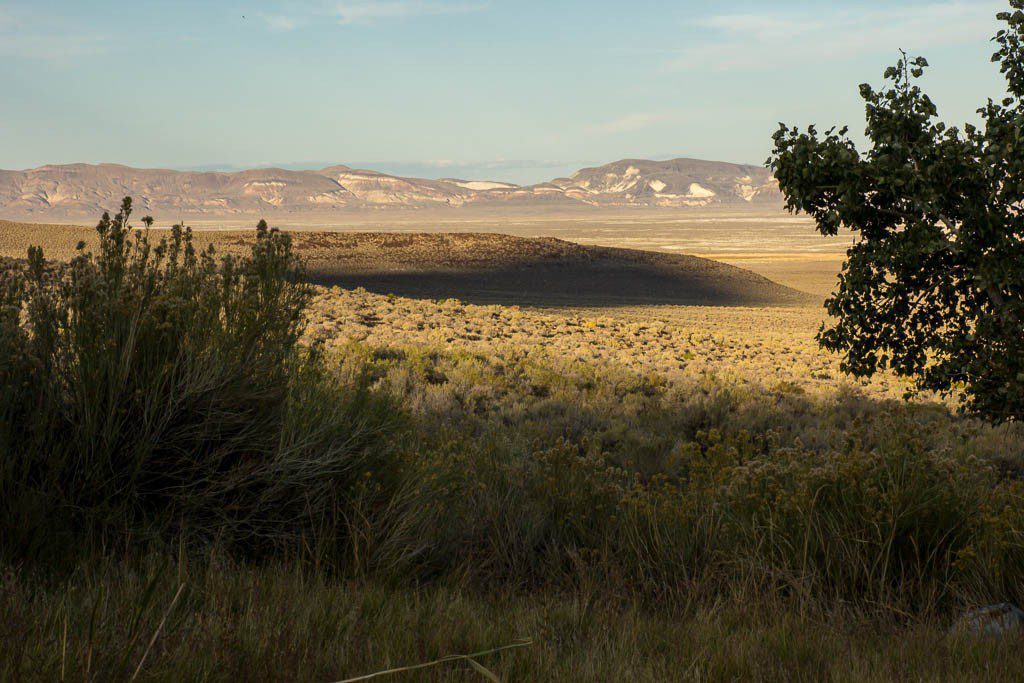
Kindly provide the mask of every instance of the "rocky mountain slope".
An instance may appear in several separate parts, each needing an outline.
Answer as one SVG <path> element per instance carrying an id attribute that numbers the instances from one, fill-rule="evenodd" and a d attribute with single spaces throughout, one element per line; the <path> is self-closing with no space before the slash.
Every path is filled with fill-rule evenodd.
<path id="1" fill-rule="evenodd" d="M 781 195 L 769 171 L 761 167 L 686 159 L 651 161 L 633 159 L 581 170 L 572 176 L 528 187 L 494 181 L 449 179 L 433 180 L 400 177 L 338 165 L 315 171 L 293 171 L 271 168 L 232 172 L 190 172 L 134 168 L 112 164 L 50 165 L 23 171 L 0 171 L 0 215 L 10 218 L 93 218 L 104 210 L 115 208 L 123 196 L 132 195 L 139 210 L 165 216 L 229 215 L 238 214 L 358 209 L 490 206 L 505 204 L 572 207 L 599 206 L 701 207 L 715 205 L 781 204 Z"/>
<path id="2" fill-rule="evenodd" d="M 568 197 L 604 205 L 703 206 L 722 203 L 781 203 L 782 197 L 777 184 L 767 168 L 755 166 L 689 159 L 675 159 L 667 161 L 654 161 L 631 159 L 616 162 L 599 167 L 582 169 L 569 178 L 556 179 L 549 184 L 558 188 Z"/>

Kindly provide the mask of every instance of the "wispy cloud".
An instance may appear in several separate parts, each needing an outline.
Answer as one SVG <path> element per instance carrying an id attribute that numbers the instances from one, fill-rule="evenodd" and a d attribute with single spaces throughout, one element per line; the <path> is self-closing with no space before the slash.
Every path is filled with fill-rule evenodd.
<path id="1" fill-rule="evenodd" d="M 770 69 L 797 63 L 840 59 L 903 48 L 915 53 L 938 46 L 966 43 L 989 38 L 996 28 L 995 14 L 1006 6 L 1002 0 L 953 0 L 947 1 L 893 5 L 882 9 L 851 9 L 829 8 L 807 16 L 791 17 L 782 10 L 711 15 L 699 19 L 693 24 L 707 36 L 706 40 L 679 50 L 667 66 L 671 70 L 701 70 Z"/>
<path id="2" fill-rule="evenodd" d="M 303 22 L 299 17 L 280 14 L 261 14 L 260 17 L 267 25 L 271 30 L 284 32 L 293 30 L 299 27 Z"/>
<path id="3" fill-rule="evenodd" d="M 107 36 L 74 28 L 46 14 L 20 8 L 0 7 L 0 58 L 6 58 L 57 61 L 103 52 L 109 43 Z"/>
<path id="4" fill-rule="evenodd" d="M 332 19 L 341 25 L 373 24 L 391 20 L 404 20 L 418 17 L 457 14 L 479 11 L 487 7 L 488 3 L 484 0 L 343 0 L 332 2 L 293 2 L 283 6 L 278 12 L 258 15 L 272 31 L 289 31 L 311 25 L 326 19 Z"/>
<path id="5" fill-rule="evenodd" d="M 659 112 L 638 112 L 628 114 L 606 121 L 587 126 L 586 131 L 592 134 L 614 134 L 640 131 L 664 124 L 674 122 L 678 117 L 669 113 Z"/>
<path id="6" fill-rule="evenodd" d="M 460 169 L 464 168 L 497 170 L 529 167 L 536 168 L 557 168 L 565 165 L 565 161 L 530 159 L 526 160 L 520 159 L 503 159 L 468 161 L 462 161 L 443 159 L 436 159 L 419 162 L 368 162 L 383 165 L 393 165 L 397 164 L 418 165 L 426 168 L 443 169 Z"/>
<path id="7" fill-rule="evenodd" d="M 337 3 L 334 9 L 340 24 L 370 23 L 390 19 L 403 19 L 420 16 L 456 14 L 480 10 L 487 6 L 482 2 L 456 2 L 437 0 L 350 0 Z"/>

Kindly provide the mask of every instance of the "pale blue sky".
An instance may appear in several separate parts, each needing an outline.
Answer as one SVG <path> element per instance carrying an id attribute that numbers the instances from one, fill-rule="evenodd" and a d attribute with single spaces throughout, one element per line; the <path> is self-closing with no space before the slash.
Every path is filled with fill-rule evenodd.
<path id="1" fill-rule="evenodd" d="M 0 168 L 17 169 L 48 163 L 108 161 L 148 167 L 247 167 L 272 164 L 306 167 L 344 162 L 415 175 L 482 177 L 526 182 L 544 180 L 582 165 L 630 157 L 690 156 L 739 162 L 763 163 L 777 122 L 862 125 L 863 115 L 856 84 L 876 82 L 899 48 L 927 55 L 933 67 L 925 81 L 945 118 L 961 123 L 988 97 L 1002 94 L 1002 80 L 989 60 L 996 13 L 1007 6 L 1004 0 L 774 1 L 699 2 L 691 0 L 360 0 L 172 1 L 119 0 L 0 2 Z"/>

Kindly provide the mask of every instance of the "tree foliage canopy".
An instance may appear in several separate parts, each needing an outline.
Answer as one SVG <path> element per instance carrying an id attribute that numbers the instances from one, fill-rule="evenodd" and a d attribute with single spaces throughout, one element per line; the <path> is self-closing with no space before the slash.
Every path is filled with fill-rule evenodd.
<path id="1" fill-rule="evenodd" d="M 823 235 L 837 235 L 841 229 L 851 230 L 856 237 L 835 291 L 825 305 L 834 322 L 822 328 L 818 339 L 825 348 L 844 354 L 843 369 L 856 376 L 869 376 L 884 368 L 915 380 L 917 388 L 958 395 L 964 408 L 998 421 L 1024 419 L 1024 76 L 1024 0 L 1010 0 L 1011 10 L 997 15 L 1005 25 L 992 40 L 999 46 L 993 57 L 1007 80 L 1007 97 L 979 108 L 980 125 L 948 126 L 939 120 L 936 106 L 917 84 L 928 65 L 926 59 L 904 57 L 885 72 L 886 85 L 880 91 L 866 84 L 859 87 L 866 103 L 868 151 L 860 152 L 843 127 L 820 132 L 812 125 L 804 131 L 780 123 L 770 164 L 776 174 L 789 210 L 811 214 Z"/>

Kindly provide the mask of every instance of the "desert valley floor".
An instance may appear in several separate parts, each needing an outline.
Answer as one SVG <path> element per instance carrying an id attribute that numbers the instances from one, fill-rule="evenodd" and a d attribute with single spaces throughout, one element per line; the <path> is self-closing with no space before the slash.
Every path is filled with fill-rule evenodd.
<path id="1" fill-rule="evenodd" d="M 861 383 L 841 376 L 836 358 L 819 349 L 814 337 L 823 319 L 821 303 L 834 284 L 849 238 L 822 238 L 808 219 L 785 214 L 721 211 L 631 212 L 610 216 L 473 216 L 454 219 L 429 213 L 350 217 L 344 221 L 324 216 L 283 217 L 270 223 L 296 232 L 296 244 L 318 286 L 307 335 L 334 349 L 352 344 L 444 347 L 498 357 L 525 351 L 574 362 L 608 364 L 643 373 L 653 373 L 671 383 L 709 375 L 770 388 L 787 386 L 810 392 L 845 387 L 893 398 L 903 394 L 905 383 L 888 376 Z M 49 258 L 68 258 L 79 240 L 92 242 L 93 230 L 75 226 L 47 226 L 0 222 L 0 256 L 21 257 L 29 244 L 42 244 Z M 220 254 L 246 250 L 253 218 L 192 221 L 200 245 L 214 244 Z M 604 253 L 589 245 L 636 250 Z"/>

